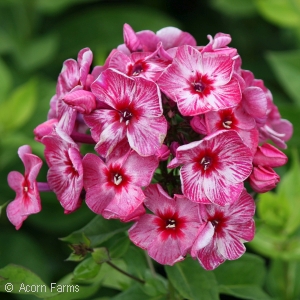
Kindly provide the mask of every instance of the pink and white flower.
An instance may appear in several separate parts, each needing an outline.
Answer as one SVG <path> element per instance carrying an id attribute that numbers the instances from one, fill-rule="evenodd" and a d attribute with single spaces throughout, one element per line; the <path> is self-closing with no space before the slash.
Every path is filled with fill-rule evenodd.
<path id="1" fill-rule="evenodd" d="M 147 187 L 144 192 L 146 197 L 144 203 L 147 208 L 155 214 L 144 214 L 129 230 L 129 237 L 134 244 L 148 251 L 149 256 L 161 264 L 173 265 L 175 263 L 184 259 L 191 247 L 194 241 L 198 231 L 201 225 L 199 217 L 197 212 L 198 204 L 192 202 L 182 195 L 175 195 L 172 199 L 163 189 L 159 184 L 154 184 Z"/>
<path id="2" fill-rule="evenodd" d="M 92 91 L 100 101 L 107 105 L 108 109 L 96 109 L 90 114 L 83 117 L 90 128 L 92 136 L 97 143 L 95 149 L 100 155 L 105 157 L 109 155 L 118 144 L 125 139 L 128 140 L 130 147 L 136 151 L 140 156 L 151 156 L 161 147 L 167 132 L 167 123 L 163 113 L 160 93 L 157 85 L 153 82 L 140 77 L 133 79 L 115 70 L 109 69 L 101 74 L 91 86 Z"/>
<path id="3" fill-rule="evenodd" d="M 223 207 L 216 205 L 204 205 L 200 204 L 199 209 L 199 214 L 202 221 L 207 224 L 203 227 L 201 227 L 198 235 L 192 247 L 191 252 L 192 257 L 197 258 L 200 264 L 207 270 L 213 270 L 226 260 L 234 260 L 243 255 L 246 250 L 244 243 L 252 240 L 255 232 L 255 224 L 253 218 L 255 211 L 255 203 L 251 196 L 244 189 L 238 200 L 230 205 Z"/>
<path id="4" fill-rule="evenodd" d="M 177 103 L 180 113 L 185 116 L 193 116 L 213 110 L 217 110 L 234 107 L 241 101 L 242 96 L 239 84 L 233 73 L 234 69 L 234 61 L 229 56 L 212 53 L 201 53 L 196 49 L 190 46 L 179 46 L 175 56 L 171 65 L 167 67 L 158 80 L 158 84 L 161 90 L 171 99 Z"/>
<path id="5" fill-rule="evenodd" d="M 41 211 L 41 202 L 37 184 L 36 179 L 41 168 L 42 164 L 42 160 L 37 156 L 32 153 L 30 146 L 25 145 L 18 148 L 18 154 L 24 165 L 25 169 L 24 175 L 16 171 L 13 171 L 8 174 L 8 183 L 10 187 L 16 192 L 16 197 L 12 202 L 8 204 L 6 212 L 7 212 L 7 216 L 10 222 L 14 225 L 17 230 L 22 226 L 24 220 L 26 220 L 29 215 L 37 213 Z"/>
<path id="6" fill-rule="evenodd" d="M 176 151 L 176 157 L 169 163 L 168 167 L 172 168 L 183 165 L 180 171 L 180 177 L 182 185 L 182 190 L 183 194 L 194 202 L 205 203 L 214 203 L 222 206 L 230 204 L 236 201 L 239 197 L 244 187 L 243 183 L 248 177 L 252 170 L 252 154 L 249 148 L 243 142 L 237 132 L 233 130 L 226 131 L 222 130 L 215 133 L 204 138 L 203 140 L 194 142 L 178 147 Z"/>
<path id="7" fill-rule="evenodd" d="M 47 178 L 49 185 L 55 193 L 66 214 L 74 211 L 80 207 L 82 201 L 81 194 L 83 187 L 83 171 L 81 154 L 78 146 L 67 134 L 58 128 L 55 131 L 52 135 L 45 136 L 42 140 L 42 142 L 45 146 L 45 156 L 49 169 L 47 174 Z"/>
<path id="8" fill-rule="evenodd" d="M 89 153 L 84 156 L 83 161 L 84 177 L 83 175 L 84 187 L 86 191 L 86 203 L 91 210 L 96 213 L 102 215 L 106 218 L 117 218 L 124 219 L 135 211 L 142 203 L 145 197 L 141 188 L 150 184 L 154 172 L 158 165 L 158 160 L 156 156 L 142 157 L 123 143 L 111 154 L 106 163 L 97 155 Z"/>

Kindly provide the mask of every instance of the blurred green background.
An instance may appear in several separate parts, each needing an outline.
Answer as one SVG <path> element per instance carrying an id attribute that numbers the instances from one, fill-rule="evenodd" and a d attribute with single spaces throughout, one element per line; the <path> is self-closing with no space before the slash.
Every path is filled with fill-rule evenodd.
<path id="1" fill-rule="evenodd" d="M 252 71 L 256 78 L 264 80 L 266 86 L 270 89 L 283 117 L 290 120 L 294 126 L 294 136 L 288 143 L 289 148 L 285 153 L 291 158 L 291 149 L 300 149 L 300 1 L 270 0 L 138 0 L 119 1 L 75 0 L 0 0 L 0 200 L 0 206 L 14 199 L 14 192 L 8 188 L 6 177 L 10 170 L 24 171 L 16 150 L 23 144 L 31 145 L 34 153 L 43 157 L 43 147 L 33 140 L 33 129 L 45 120 L 49 107 L 49 101 L 55 93 L 56 80 L 65 59 L 77 57 L 78 50 L 89 46 L 94 54 L 94 65 L 102 65 L 110 50 L 123 42 L 122 30 L 124 22 L 130 24 L 135 31 L 147 29 L 155 31 L 167 26 L 174 26 L 191 33 L 196 39 L 199 45 L 207 45 L 207 34 L 214 36 L 217 32 L 229 33 L 232 37 L 231 47 L 236 47 L 243 60 L 242 68 Z M 65 215 L 54 194 L 44 193 L 42 197 L 43 211 L 39 214 L 30 216 L 18 232 L 8 221 L 3 207 L 0 219 L 0 269 L 9 263 L 14 263 L 27 267 L 41 277 L 46 283 L 54 282 L 74 269 L 75 263 L 64 261 L 70 253 L 69 247 L 58 239 L 83 226 L 95 216 L 85 206 L 71 215 Z M 38 181 L 45 181 L 47 169 L 45 162 Z M 31 299 L 31 296 L 11 295 L 11 299 Z M 288 167 L 277 170 L 283 176 Z"/>

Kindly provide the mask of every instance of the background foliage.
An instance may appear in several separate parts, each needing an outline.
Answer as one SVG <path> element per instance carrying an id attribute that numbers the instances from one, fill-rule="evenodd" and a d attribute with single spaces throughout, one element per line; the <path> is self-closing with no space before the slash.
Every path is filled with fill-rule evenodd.
<path id="1" fill-rule="evenodd" d="M 35 297 L 57 299 L 178 299 L 182 297 L 190 299 L 298 299 L 300 295 L 300 242 L 300 172 L 298 158 L 300 143 L 300 0 L 214 0 L 210 1 L 190 0 L 115 1 L 79 0 L 0 0 L 0 207 L 0 242 L 0 291 L 4 291 L 5 278 L 14 276 L 16 284 L 22 282 L 48 284 L 55 282 L 80 284 L 80 293 L 22 295 L 18 294 L 5 294 L 6 299 L 31 299 Z M 155 31 L 167 26 L 174 26 L 191 33 L 200 45 L 207 44 L 207 34 L 214 35 L 218 32 L 230 33 L 233 39 L 231 46 L 237 48 L 243 60 L 243 69 L 251 70 L 270 89 L 283 117 L 290 120 L 294 126 L 294 135 L 288 144 L 289 165 L 277 170 L 283 179 L 276 191 L 259 196 L 257 202 L 257 233 L 254 241 L 247 245 L 249 252 L 238 261 L 227 262 L 211 273 L 206 271 L 189 258 L 173 267 L 163 268 L 155 264 L 158 273 L 155 277 L 148 268 L 144 253 L 132 245 L 126 235 L 126 227 L 118 222 L 104 220 L 96 216 L 84 206 L 71 215 L 64 215 L 63 210 L 53 194 L 42 194 L 43 212 L 28 218 L 20 230 L 16 231 L 6 218 L 5 204 L 14 198 L 14 192 L 10 190 L 5 179 L 10 170 L 24 170 L 17 155 L 17 148 L 25 143 L 31 145 L 35 154 L 43 156 L 43 146 L 33 141 L 33 128 L 45 120 L 49 106 L 49 100 L 55 92 L 56 79 L 66 58 L 76 58 L 78 51 L 85 47 L 90 47 L 94 54 L 94 65 L 101 65 L 111 49 L 122 43 L 122 27 L 126 21 L 137 31 L 147 29 Z M 71 252 L 67 244 L 80 242 L 99 249 L 82 262 L 65 261 Z M 105 247 L 110 250 L 109 256 L 117 265 L 147 282 L 142 286 L 112 269 L 106 262 Z M 46 163 L 38 180 L 44 181 L 46 177 Z M 65 237 L 64 242 L 57 237 Z"/>

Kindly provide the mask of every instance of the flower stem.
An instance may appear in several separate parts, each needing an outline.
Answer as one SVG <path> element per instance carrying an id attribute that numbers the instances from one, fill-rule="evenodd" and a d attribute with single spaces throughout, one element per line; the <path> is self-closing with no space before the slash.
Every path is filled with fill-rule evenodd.
<path id="1" fill-rule="evenodd" d="M 71 137 L 75 142 L 89 144 L 95 145 L 96 143 L 92 137 L 90 135 L 82 133 L 77 132 L 73 132 L 71 135 Z"/>
<path id="2" fill-rule="evenodd" d="M 130 278 L 139 282 L 143 284 L 145 284 L 145 281 L 134 276 L 121 269 L 111 262 L 109 261 L 106 262 L 106 263 L 111 266 L 111 267 L 115 269 L 126 276 L 130 277 Z"/>
<path id="3" fill-rule="evenodd" d="M 147 253 L 146 251 L 145 253 L 146 259 L 152 275 L 154 277 L 156 277 L 156 273 L 154 268 L 153 263 L 151 259 Z"/>
<path id="4" fill-rule="evenodd" d="M 47 182 L 37 182 L 38 191 L 41 192 L 47 192 L 52 191 L 52 190 Z"/>

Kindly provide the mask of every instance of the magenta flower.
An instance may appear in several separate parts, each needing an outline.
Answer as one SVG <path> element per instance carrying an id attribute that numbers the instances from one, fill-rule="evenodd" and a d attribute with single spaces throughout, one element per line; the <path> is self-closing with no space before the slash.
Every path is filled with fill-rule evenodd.
<path id="1" fill-rule="evenodd" d="M 14 200 L 7 206 L 7 216 L 10 222 L 14 225 L 17 230 L 21 227 L 24 220 L 31 214 L 35 214 L 41 211 L 41 202 L 36 180 L 37 177 L 42 165 L 42 160 L 34 154 L 33 156 L 30 146 L 25 145 L 18 148 L 18 154 L 23 163 L 25 168 L 25 172 L 24 176 L 20 173 L 16 171 L 13 171 L 8 174 L 8 183 L 11 188 L 16 192 L 16 196 Z"/>
<path id="2" fill-rule="evenodd" d="M 167 129 L 167 123 L 163 115 L 160 93 L 157 85 L 153 82 L 140 77 L 133 79 L 112 69 L 108 69 L 101 74 L 91 86 L 92 91 L 100 101 L 107 105 L 108 109 L 99 109 L 95 110 L 89 115 L 85 115 L 84 118 L 87 124 L 91 129 L 92 136 L 97 143 L 95 149 L 100 155 L 105 157 L 111 153 L 118 143 L 125 139 L 127 139 L 132 149 L 142 156 L 149 156 L 155 154 L 162 144 L 166 135 Z"/>
<path id="3" fill-rule="evenodd" d="M 59 75 L 57 84 L 56 89 L 56 95 L 53 96 L 51 100 L 51 108 L 48 115 L 48 118 L 57 118 L 59 122 L 58 127 L 65 131 L 67 134 L 71 134 L 73 130 L 75 123 L 77 114 L 76 110 L 65 103 L 63 99 L 68 93 L 73 92 L 79 90 L 88 90 L 90 81 L 89 76 L 89 70 L 92 62 L 93 56 L 92 52 L 89 48 L 85 48 L 79 51 L 77 61 L 73 59 L 68 59 L 63 63 L 63 67 Z"/>
<path id="4" fill-rule="evenodd" d="M 127 55 L 117 50 L 110 59 L 109 63 L 109 67 L 117 70 L 131 77 L 140 76 L 147 79 L 155 81 L 160 75 L 165 68 L 169 65 L 171 61 L 167 59 L 165 60 L 158 56 L 159 49 L 154 52 L 135 52 Z"/>
<path id="5" fill-rule="evenodd" d="M 180 177 L 182 185 L 182 191 L 185 196 L 195 202 L 204 203 L 213 203 L 223 206 L 235 202 L 239 197 L 244 187 L 243 183 L 251 173 L 252 169 L 252 155 L 250 150 L 244 143 L 236 131 L 232 130 L 223 130 L 208 136 L 202 140 L 194 142 L 178 147 L 176 153 L 176 158 L 169 163 L 168 167 L 172 168 L 183 165 L 180 171 Z"/>
<path id="6" fill-rule="evenodd" d="M 205 227 L 201 227 L 199 234 L 194 243 L 191 250 L 191 255 L 197 258 L 200 264 L 207 270 L 211 270 L 216 268 L 227 259 L 230 260 L 234 260 L 243 255 L 246 250 L 244 243 L 252 240 L 255 232 L 255 224 L 253 218 L 255 211 L 255 204 L 251 196 L 244 190 L 237 201 L 230 205 L 223 207 L 216 205 L 199 205 L 199 212 L 202 221 L 206 223 Z"/>
<path id="7" fill-rule="evenodd" d="M 173 200 L 163 189 L 159 184 L 154 184 L 147 187 L 144 192 L 146 197 L 144 203 L 147 208 L 155 214 L 144 214 L 129 230 L 129 237 L 133 243 L 143 249 L 147 250 L 149 256 L 161 264 L 172 265 L 177 262 L 183 260 L 190 249 L 194 241 L 198 231 L 201 225 L 197 211 L 198 204 L 194 203 L 190 201 L 182 195 L 175 195 Z"/>
<path id="8" fill-rule="evenodd" d="M 49 169 L 47 174 L 47 178 L 49 185 L 56 195 L 66 214 L 74 211 L 80 207 L 82 200 L 80 196 L 83 186 L 83 172 L 82 161 L 78 145 L 64 132 L 57 127 L 52 135 L 45 136 L 42 140 L 42 142 L 45 146 L 45 156 Z"/>
<path id="9" fill-rule="evenodd" d="M 238 80 L 233 76 L 234 66 L 234 61 L 229 56 L 212 53 L 201 53 L 196 49 L 190 46 L 180 46 L 177 51 L 174 59 L 172 63 L 162 74 L 158 80 L 158 84 L 161 90 L 171 99 L 177 103 L 180 113 L 185 116 L 193 116 L 207 112 L 212 110 L 216 110 L 228 108 L 236 106 L 241 100 L 242 96 Z"/>
<path id="10" fill-rule="evenodd" d="M 83 159 L 84 178 L 84 187 L 86 191 L 86 203 L 91 210 L 96 213 L 102 215 L 106 218 L 117 218 L 124 219 L 135 211 L 142 203 L 145 197 L 141 188 L 150 184 L 154 172 L 158 165 L 158 160 L 156 156 L 142 157 L 123 143 L 123 144 L 116 148 L 105 164 L 98 155 L 87 153 Z"/>
<path id="11" fill-rule="evenodd" d="M 239 134 L 243 141 L 245 145 L 249 147 L 253 155 L 256 151 L 258 144 L 259 138 L 259 134 L 256 124 L 255 119 L 245 112 L 245 111 L 240 103 L 238 106 L 233 108 L 216 111 L 212 111 L 205 114 L 206 127 L 208 134 L 214 133 L 219 130 L 235 130 Z"/>

